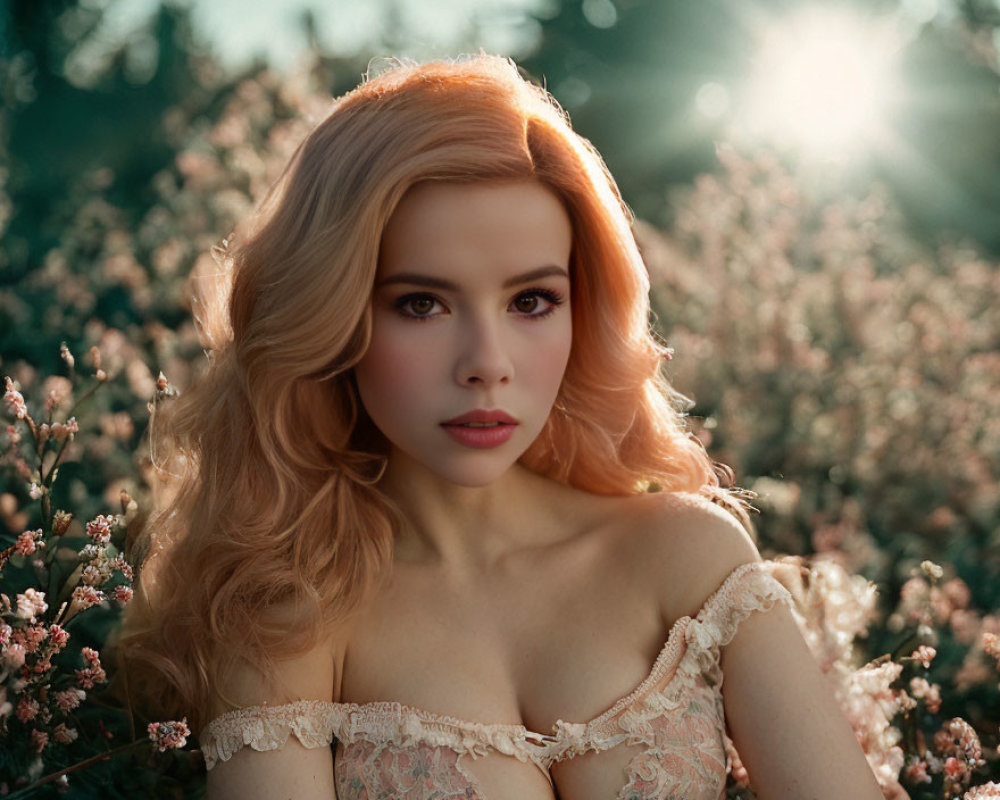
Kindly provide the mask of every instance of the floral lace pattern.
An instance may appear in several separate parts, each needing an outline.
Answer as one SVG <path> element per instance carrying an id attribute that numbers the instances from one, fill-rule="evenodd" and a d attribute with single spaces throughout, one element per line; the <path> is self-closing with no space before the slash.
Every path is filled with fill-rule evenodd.
<path id="1" fill-rule="evenodd" d="M 338 758 L 335 773 L 337 798 L 367 798 L 371 800 L 391 800 L 395 798 L 419 798 L 423 800 L 484 800 L 483 795 L 478 792 L 472 779 L 459 764 L 462 756 L 446 747 L 380 745 L 362 741 L 344 751 Z"/>
<path id="2" fill-rule="evenodd" d="M 724 792 L 727 765 L 726 748 L 732 746 L 726 735 L 722 693 L 721 648 L 733 639 L 741 622 L 752 613 L 769 610 L 777 602 L 791 603 L 791 595 L 769 572 L 768 561 L 739 565 L 707 600 L 695 618 L 682 617 L 674 623 L 648 677 L 601 715 L 586 723 L 556 722 L 551 735 L 536 733 L 520 725 L 471 722 L 392 702 L 358 704 L 304 701 L 278 706 L 258 706 L 229 712 L 208 723 L 200 738 L 209 770 L 246 745 L 260 751 L 282 747 L 292 733 L 307 747 L 329 746 L 335 737 L 340 744 L 335 762 L 335 776 L 339 800 L 403 797 L 414 800 L 487 799 L 463 757 L 476 758 L 497 752 L 537 766 L 551 783 L 550 766 L 590 751 L 601 752 L 623 745 L 640 748 L 628 763 L 617 800 L 717 800 Z"/>

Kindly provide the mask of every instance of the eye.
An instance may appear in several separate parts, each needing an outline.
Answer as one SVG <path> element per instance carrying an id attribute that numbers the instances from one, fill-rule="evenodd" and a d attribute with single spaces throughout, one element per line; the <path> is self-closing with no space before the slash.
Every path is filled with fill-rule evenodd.
<path id="1" fill-rule="evenodd" d="M 521 309 L 528 311 L 527 316 L 534 318 L 541 318 L 546 317 L 553 313 L 557 308 L 563 304 L 564 300 L 561 294 L 557 292 L 538 288 L 540 289 L 531 289 L 519 294 L 513 303 L 517 304 L 527 300 L 530 307 L 526 310 L 522 304 Z M 529 313 L 538 307 L 538 298 L 542 298 L 549 303 L 549 306 L 539 313 Z"/>
<path id="2" fill-rule="evenodd" d="M 433 305 L 439 301 L 431 295 L 427 294 L 410 294 L 402 297 L 394 303 L 394 307 L 400 312 L 401 316 L 413 319 L 423 320 L 431 318 L 429 312 Z M 403 310 L 409 306 L 415 313 L 407 313 Z"/>

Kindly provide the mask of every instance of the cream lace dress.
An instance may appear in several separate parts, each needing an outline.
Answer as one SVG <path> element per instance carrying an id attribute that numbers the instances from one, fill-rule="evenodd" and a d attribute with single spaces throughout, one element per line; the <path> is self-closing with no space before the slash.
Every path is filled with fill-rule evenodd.
<path id="1" fill-rule="evenodd" d="M 767 561 L 737 567 L 705 603 L 695 618 L 684 616 L 675 622 L 649 674 L 637 687 L 597 717 L 585 722 L 558 721 L 549 734 L 532 731 L 521 725 L 470 722 L 394 702 L 344 703 L 304 700 L 282 705 L 246 707 L 223 714 L 207 724 L 199 737 L 209 770 L 247 745 L 260 751 L 281 748 L 292 734 L 308 749 L 336 744 L 334 766 L 337 797 L 341 800 L 384 798 L 494 800 L 514 796 L 511 769 L 536 769 L 554 794 L 573 800 L 653 800 L 717 800 L 724 796 L 729 740 L 725 730 L 720 649 L 733 638 L 742 620 L 781 601 L 791 604 L 791 595 L 770 573 Z"/>

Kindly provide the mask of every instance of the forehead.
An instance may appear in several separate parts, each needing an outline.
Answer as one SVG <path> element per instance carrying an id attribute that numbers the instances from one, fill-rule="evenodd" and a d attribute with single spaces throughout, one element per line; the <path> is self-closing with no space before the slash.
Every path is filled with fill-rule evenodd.
<path id="1" fill-rule="evenodd" d="M 418 270 L 425 273 L 458 276 L 471 270 L 478 275 L 504 275 L 549 264 L 568 266 L 572 235 L 570 219 L 559 197 L 545 185 L 535 180 L 464 183 L 428 181 L 417 184 L 406 193 L 390 218 L 383 232 L 379 258 L 379 275 L 384 278 L 401 271 Z"/>

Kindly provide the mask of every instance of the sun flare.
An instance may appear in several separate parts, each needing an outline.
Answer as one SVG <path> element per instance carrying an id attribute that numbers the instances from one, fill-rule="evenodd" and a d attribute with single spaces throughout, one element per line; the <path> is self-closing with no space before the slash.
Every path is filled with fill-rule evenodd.
<path id="1" fill-rule="evenodd" d="M 895 56 L 900 47 L 891 29 L 828 9 L 810 9 L 784 21 L 772 24 L 761 37 L 760 48 L 745 94 L 740 125 L 747 134 L 771 140 L 778 144 L 833 157 L 842 156 L 879 136 L 884 111 L 895 87 Z"/>

